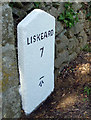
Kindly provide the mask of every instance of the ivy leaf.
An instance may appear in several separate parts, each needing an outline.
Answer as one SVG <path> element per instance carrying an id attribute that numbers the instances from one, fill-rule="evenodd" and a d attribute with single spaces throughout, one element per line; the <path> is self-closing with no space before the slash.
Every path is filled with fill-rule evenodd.
<path id="1" fill-rule="evenodd" d="M 69 22 L 66 20 L 63 21 L 67 24 Z"/>
<path id="2" fill-rule="evenodd" d="M 64 20 L 65 18 L 62 14 L 59 16 L 59 20 Z"/>
<path id="3" fill-rule="evenodd" d="M 72 23 L 69 23 L 69 28 L 73 27 L 72 26 Z"/>
<path id="4" fill-rule="evenodd" d="M 76 21 L 77 23 L 79 19 L 77 15 L 75 19 Z"/>
<path id="5" fill-rule="evenodd" d="M 40 2 L 34 2 L 34 3 L 37 9 L 39 6 Z"/>
<path id="6" fill-rule="evenodd" d="M 70 6 L 68 3 L 65 3 L 64 7 L 67 8 Z"/>
<path id="7" fill-rule="evenodd" d="M 66 17 L 72 16 L 70 15 L 72 14 L 68 11 L 66 11 Z"/>

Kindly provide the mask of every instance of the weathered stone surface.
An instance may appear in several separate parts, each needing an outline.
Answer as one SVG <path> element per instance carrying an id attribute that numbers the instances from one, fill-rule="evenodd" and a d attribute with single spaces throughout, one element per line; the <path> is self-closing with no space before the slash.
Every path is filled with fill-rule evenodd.
<path id="1" fill-rule="evenodd" d="M 14 8 L 12 9 L 14 14 L 19 17 L 22 18 L 28 14 L 24 11 L 24 10 L 16 8 Z"/>
<path id="2" fill-rule="evenodd" d="M 64 7 L 64 3 L 62 2 L 60 2 L 60 7 L 59 5 L 57 12 L 58 10 L 58 14 L 60 17 L 60 14 L 64 12 L 65 8 Z"/>
<path id="3" fill-rule="evenodd" d="M 52 7 L 52 2 L 47 2 L 46 0 L 45 5 L 47 7 L 49 7 L 47 6 Z"/>
<path id="4" fill-rule="evenodd" d="M 79 19 L 85 19 L 86 15 L 80 10 L 78 16 Z"/>
<path id="5" fill-rule="evenodd" d="M 75 12 L 81 8 L 83 6 L 79 3 L 75 3 L 77 2 L 73 3 L 72 8 L 73 8 Z"/>
<path id="6" fill-rule="evenodd" d="M 80 53 L 81 49 L 80 47 L 77 47 L 76 52 L 78 55 Z"/>
<path id="7" fill-rule="evenodd" d="M 77 34 L 83 30 L 83 26 L 79 21 L 76 25 L 75 23 L 75 27 L 74 25 L 70 30 L 70 32 L 73 32 L 73 34 Z"/>
<path id="8" fill-rule="evenodd" d="M 70 55 L 69 56 L 69 62 L 76 58 L 77 57 L 77 53 L 75 52 L 74 52 Z"/>
<path id="9" fill-rule="evenodd" d="M 12 11 L 12 9 L 7 5 L 9 4 L 3 4 L 2 11 L 3 11 L 2 14 L 2 24 L 3 22 L 2 27 L 2 32 L 3 30 L 2 34 L 3 38 L 2 39 L 2 45 L 5 45 L 6 43 L 6 42 L 14 44 L 14 37 L 13 24 Z M 7 37 L 7 42 L 6 40 Z"/>
<path id="10" fill-rule="evenodd" d="M 56 34 L 57 35 L 62 32 L 63 28 L 63 26 L 61 22 L 57 21 L 56 22 L 56 26 L 55 30 Z"/>
<path id="11" fill-rule="evenodd" d="M 2 20 L 1 22 L 2 14 L 2 5 L 0 3 L 0 120 L 2 119 L 2 44 L 1 46 L 2 42 L 1 44 L 2 40 Z"/>
<path id="12" fill-rule="evenodd" d="M 57 18 L 58 17 L 58 13 L 56 8 L 54 7 L 52 7 L 49 11 L 50 14 Z"/>
<path id="13" fill-rule="evenodd" d="M 60 6 L 60 2 L 52 2 L 52 6 L 56 8 L 58 8 Z"/>
<path id="14" fill-rule="evenodd" d="M 56 42 L 56 49 L 58 53 L 62 52 L 63 50 L 67 50 L 67 46 L 68 48 L 69 41 L 65 35 L 63 36 L 65 37 L 61 37 L 60 41 L 61 42 L 57 44 Z"/>
<path id="15" fill-rule="evenodd" d="M 67 49 L 68 43 L 67 43 L 63 42 L 65 43 L 56 44 L 58 53 L 62 52 L 64 49 Z"/>
<path id="16" fill-rule="evenodd" d="M 59 34 L 57 39 L 55 40 L 58 41 L 60 40 L 60 42 L 67 42 L 68 40 L 68 38 L 63 34 Z"/>
<path id="17" fill-rule="evenodd" d="M 73 38 L 71 39 L 70 40 L 68 47 L 69 54 L 71 54 L 74 50 L 76 46 L 75 45 L 75 40 Z"/>
<path id="18" fill-rule="evenodd" d="M 18 78 L 17 65 L 16 58 L 16 54 L 15 50 L 14 45 L 6 44 L 7 45 L 2 48 L 2 54 L 3 56 L 2 60 L 3 70 L 2 68 L 3 74 L 3 91 L 5 91 L 11 87 L 16 86 L 18 86 L 19 82 Z"/>
<path id="19" fill-rule="evenodd" d="M 55 68 L 60 68 L 60 67 L 63 62 L 67 62 L 68 60 L 68 54 L 69 56 L 68 51 L 65 51 L 65 50 L 59 54 L 59 56 L 55 61 Z"/>
<path id="20" fill-rule="evenodd" d="M 66 33 L 68 38 L 70 39 L 70 38 L 74 37 L 74 33 L 70 28 Z"/>
<path id="21" fill-rule="evenodd" d="M 32 3 L 25 5 L 23 9 L 25 10 L 23 11 L 29 11 L 34 8 L 34 4 Z"/>
<path id="22" fill-rule="evenodd" d="M 19 1 L 12 5 L 15 7 L 18 8 L 20 8 L 20 9 L 24 7 L 22 3 L 21 4 L 20 0 L 17 0 Z"/>
<path id="23" fill-rule="evenodd" d="M 3 107 L 2 105 L 3 109 L 2 114 L 3 114 L 3 118 L 19 118 L 20 116 L 20 101 L 19 92 L 19 88 L 17 87 L 11 87 L 11 88 L 4 92 L 3 95 L 2 99 L 3 101 Z M 17 117 L 16 115 L 17 113 Z"/>
<path id="24" fill-rule="evenodd" d="M 83 41 L 83 37 L 82 36 L 78 36 L 77 38 L 79 42 L 79 47 L 81 45 Z"/>
<path id="25" fill-rule="evenodd" d="M 78 35 L 81 37 L 82 37 L 81 49 L 82 48 L 86 45 L 87 41 L 87 36 L 84 30 Z"/>
<path id="26" fill-rule="evenodd" d="M 2 44 L 3 42 L 2 51 L 2 70 L 3 74 L 2 78 L 3 76 L 2 85 L 2 103 L 3 101 L 2 106 L 3 110 L 2 111 L 3 118 L 13 118 L 17 117 L 16 118 L 20 117 L 21 112 L 20 105 L 20 100 L 19 89 L 18 91 L 19 87 L 19 81 L 18 76 L 17 63 L 16 52 L 15 43 L 13 26 L 13 22 L 12 11 L 10 7 L 9 7 L 7 3 L 4 3 L 2 7 L 3 7 L 2 16 L 2 22 L 3 26 L 2 27 L 3 29 L 2 34 L 3 32 L 2 37 Z"/>
<path id="27" fill-rule="evenodd" d="M 65 63 L 66 62 L 62 63 L 62 64 L 60 68 L 59 69 L 60 74 L 61 72 L 64 68 L 64 67 L 68 65 L 69 61 L 68 61 Z"/>
<path id="28" fill-rule="evenodd" d="M 72 47 L 70 48 L 74 47 L 77 47 L 78 43 L 78 39 L 77 41 L 76 37 L 72 37 L 74 38 L 69 39 L 69 48 Z"/>
<path id="29" fill-rule="evenodd" d="M 2 97 L 1 88 L 0 91 L 0 120 L 2 119 Z"/>
<path id="30" fill-rule="evenodd" d="M 90 25 L 90 21 L 86 20 L 85 19 L 84 28 L 84 29 L 87 35 L 90 36 L 91 32 L 91 30 L 90 27 L 91 29 Z"/>

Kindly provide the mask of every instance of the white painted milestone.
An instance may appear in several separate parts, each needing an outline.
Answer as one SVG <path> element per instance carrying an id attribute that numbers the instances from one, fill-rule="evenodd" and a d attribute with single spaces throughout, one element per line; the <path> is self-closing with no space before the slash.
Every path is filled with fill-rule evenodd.
<path id="1" fill-rule="evenodd" d="M 20 78 L 20 84 L 21 84 L 20 88 L 20 92 L 22 100 L 22 106 L 26 114 L 30 114 L 32 111 L 36 109 L 36 107 L 48 97 L 54 89 L 54 59 L 55 33 L 55 18 L 49 14 L 39 9 L 35 9 L 29 14 L 19 23 L 17 28 L 18 34 L 18 62 Z"/>

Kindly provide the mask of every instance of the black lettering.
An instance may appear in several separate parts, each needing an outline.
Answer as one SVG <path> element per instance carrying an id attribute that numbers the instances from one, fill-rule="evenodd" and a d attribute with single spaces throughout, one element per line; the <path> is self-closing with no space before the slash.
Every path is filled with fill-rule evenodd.
<path id="1" fill-rule="evenodd" d="M 40 80 L 45 77 L 43 76 L 38 80 Z"/>
<path id="2" fill-rule="evenodd" d="M 31 45 L 32 43 L 32 35 L 31 37 Z"/>
<path id="3" fill-rule="evenodd" d="M 39 83 L 39 86 L 42 87 L 44 83 L 43 79 L 42 81 L 41 79 L 45 78 L 44 77 L 43 75 L 39 80 L 41 80 Z"/>
<path id="4" fill-rule="evenodd" d="M 53 36 L 54 32 L 52 28 L 51 32 L 51 36 Z"/>
<path id="5" fill-rule="evenodd" d="M 51 32 L 49 29 L 48 34 L 48 38 L 50 36 Z"/>
<path id="6" fill-rule="evenodd" d="M 36 35 L 34 35 L 33 38 L 34 41 L 32 42 L 36 42 Z"/>
<path id="7" fill-rule="evenodd" d="M 40 80 L 39 86 L 42 87 L 44 83 L 43 79 L 41 82 Z"/>
<path id="8" fill-rule="evenodd" d="M 41 52 L 41 58 L 43 55 L 44 47 L 40 48 Z"/>
<path id="9" fill-rule="evenodd" d="M 41 40 L 44 39 L 43 34 L 42 32 L 41 35 Z"/>
<path id="10" fill-rule="evenodd" d="M 47 39 L 47 32 L 44 33 L 44 39 L 46 37 Z"/>
<path id="11" fill-rule="evenodd" d="M 29 38 L 27 38 L 27 45 L 31 44 L 29 42 Z"/>
<path id="12" fill-rule="evenodd" d="M 37 42 L 39 40 L 40 42 L 40 34 L 37 34 Z"/>
<path id="13" fill-rule="evenodd" d="M 39 86 L 42 87 L 42 83 L 40 81 Z"/>
<path id="14" fill-rule="evenodd" d="M 52 29 L 47 31 L 46 31 L 39 34 L 34 35 L 28 38 L 27 36 L 27 45 L 32 44 L 34 42 L 42 40 L 48 37 L 49 37 L 53 36 L 54 32 L 54 30 Z M 43 54 L 43 50 L 45 49 L 41 49 L 42 53 L 41 52 L 41 57 Z"/>

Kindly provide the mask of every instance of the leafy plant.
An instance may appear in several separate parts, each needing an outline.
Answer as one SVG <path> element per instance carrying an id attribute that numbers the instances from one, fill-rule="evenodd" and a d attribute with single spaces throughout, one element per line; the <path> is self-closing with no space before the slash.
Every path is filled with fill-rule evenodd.
<path id="1" fill-rule="evenodd" d="M 91 92 L 91 88 L 90 88 L 86 86 L 84 89 L 84 94 L 86 94 L 87 95 L 87 99 L 86 97 L 83 99 L 84 101 L 89 99 L 88 98 L 89 97 Z"/>
<path id="2" fill-rule="evenodd" d="M 14 2 L 10 2 L 9 5 L 12 9 L 13 8 L 15 3 Z"/>
<path id="3" fill-rule="evenodd" d="M 72 7 L 72 3 L 68 2 L 69 3 L 65 3 L 64 8 L 65 6 L 65 11 L 61 14 L 60 15 L 58 18 L 58 20 L 64 22 L 67 28 L 72 28 L 70 27 L 74 26 L 74 24 L 78 22 L 78 13 L 74 11 Z"/>
<path id="4" fill-rule="evenodd" d="M 40 2 L 34 2 L 35 8 L 39 8 Z"/>

